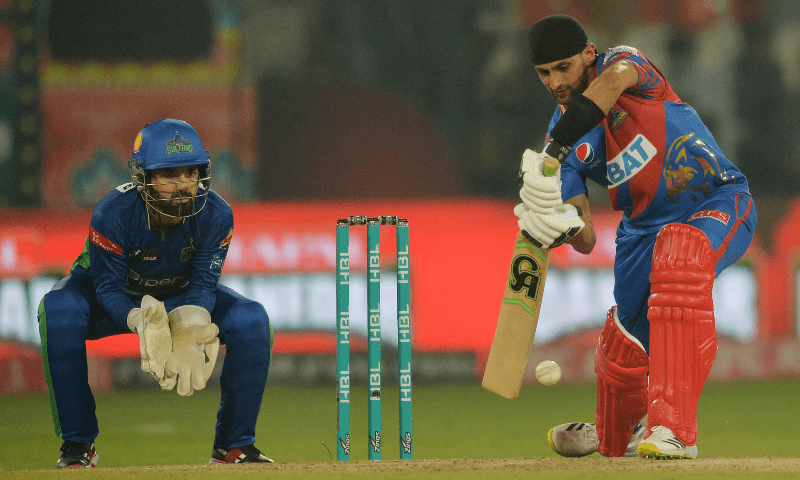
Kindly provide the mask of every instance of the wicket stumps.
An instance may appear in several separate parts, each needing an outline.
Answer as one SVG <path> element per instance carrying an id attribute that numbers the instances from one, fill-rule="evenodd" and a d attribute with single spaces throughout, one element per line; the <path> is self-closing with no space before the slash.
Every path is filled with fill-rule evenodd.
<path id="1" fill-rule="evenodd" d="M 337 346 L 336 350 L 337 386 L 337 460 L 350 460 L 350 297 L 349 226 L 367 225 L 367 253 L 368 367 L 369 389 L 368 408 L 369 460 L 381 460 L 381 372 L 380 251 L 380 225 L 395 225 L 397 241 L 397 311 L 398 335 L 400 459 L 413 459 L 412 424 L 411 338 L 410 283 L 408 221 L 394 216 L 382 216 L 374 218 L 363 216 L 352 216 L 337 221 L 336 242 Z"/>

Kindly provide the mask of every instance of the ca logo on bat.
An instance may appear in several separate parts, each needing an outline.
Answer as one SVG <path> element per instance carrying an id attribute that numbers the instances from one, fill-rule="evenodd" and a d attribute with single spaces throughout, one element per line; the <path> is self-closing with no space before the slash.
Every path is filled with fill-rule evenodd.
<path id="1" fill-rule="evenodd" d="M 509 281 L 509 286 L 514 293 L 519 293 L 525 290 L 525 296 L 533 301 L 538 299 L 541 280 L 540 266 L 532 256 L 526 254 L 522 254 L 515 257 L 511 266 L 511 277 Z"/>

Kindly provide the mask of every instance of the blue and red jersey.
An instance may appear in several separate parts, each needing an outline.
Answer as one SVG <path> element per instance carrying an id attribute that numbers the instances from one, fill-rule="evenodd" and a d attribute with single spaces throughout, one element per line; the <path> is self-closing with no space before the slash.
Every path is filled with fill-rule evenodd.
<path id="1" fill-rule="evenodd" d="M 564 200 L 587 192 L 585 182 L 587 178 L 608 189 L 613 209 L 623 211 L 623 225 L 631 232 L 648 232 L 670 223 L 684 220 L 696 204 L 722 187 L 733 193 L 748 193 L 747 180 L 735 165 L 725 157 L 711 133 L 694 110 L 676 95 L 661 72 L 637 49 L 620 45 L 597 55 L 594 67 L 598 76 L 616 62 L 629 62 L 638 72 L 638 83 L 623 92 L 602 123 L 576 142 L 562 169 L 562 196 Z M 549 125 L 546 143 L 550 141 L 550 131 L 566 110 L 565 106 L 559 105 Z"/>
<path id="2" fill-rule="evenodd" d="M 150 229 L 145 203 L 133 184 L 129 183 L 118 187 L 100 200 L 93 211 L 90 230 L 85 249 L 76 261 L 72 273 L 79 268 L 90 272 L 96 291 L 98 302 L 118 325 L 126 328 L 127 315 L 131 309 L 139 307 L 141 296 L 147 294 L 164 301 L 167 312 L 181 305 L 198 305 L 212 312 L 215 303 L 217 286 L 233 234 L 233 214 L 230 206 L 215 192 L 209 191 L 204 209 L 166 234 Z"/>

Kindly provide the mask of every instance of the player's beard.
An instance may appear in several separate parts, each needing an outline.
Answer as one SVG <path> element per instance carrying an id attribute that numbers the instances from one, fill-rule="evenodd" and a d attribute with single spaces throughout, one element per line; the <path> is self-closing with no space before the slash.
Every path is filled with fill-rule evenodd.
<path id="1" fill-rule="evenodd" d="M 154 207 L 161 212 L 168 216 L 179 217 L 189 216 L 193 212 L 195 200 L 194 195 L 187 191 L 180 191 L 173 194 L 170 199 L 160 199 L 155 202 Z M 189 199 L 186 203 L 175 201 L 174 200 L 181 198 Z"/>
<path id="2" fill-rule="evenodd" d="M 588 87 L 590 82 L 589 75 L 589 65 L 584 65 L 583 72 L 579 79 L 578 85 L 574 88 L 570 86 L 560 86 L 558 92 L 551 90 L 551 94 L 555 97 L 558 103 L 564 105 L 569 105 L 576 96 L 584 93 Z"/>

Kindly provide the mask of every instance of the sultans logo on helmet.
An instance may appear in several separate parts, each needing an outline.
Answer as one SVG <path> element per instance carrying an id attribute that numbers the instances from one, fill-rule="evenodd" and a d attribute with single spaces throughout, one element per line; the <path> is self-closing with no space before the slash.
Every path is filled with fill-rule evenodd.
<path id="1" fill-rule="evenodd" d="M 586 164 L 590 164 L 594 159 L 594 150 L 590 143 L 586 142 L 581 144 L 576 147 L 575 152 L 576 156 L 582 163 Z"/>
<path id="2" fill-rule="evenodd" d="M 143 142 L 143 136 L 141 132 L 140 132 L 135 139 L 133 150 L 133 153 L 137 153 L 139 152 Z"/>
<path id="3" fill-rule="evenodd" d="M 166 143 L 166 152 L 167 156 L 169 156 L 178 153 L 193 153 L 193 147 L 190 141 L 181 136 L 177 131 L 174 138 Z"/>

